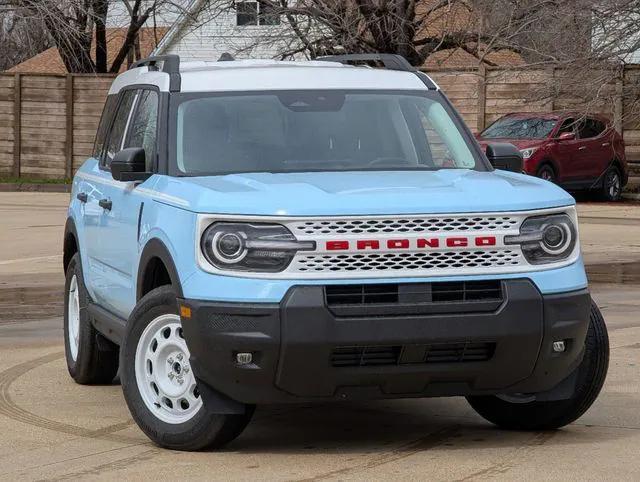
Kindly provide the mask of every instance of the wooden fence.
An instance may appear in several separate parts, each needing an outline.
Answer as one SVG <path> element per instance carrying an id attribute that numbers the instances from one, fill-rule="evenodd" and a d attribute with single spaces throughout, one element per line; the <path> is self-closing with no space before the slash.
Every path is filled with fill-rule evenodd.
<path id="1" fill-rule="evenodd" d="M 0 73 L 0 177 L 70 178 L 92 150 L 93 140 L 107 92 L 114 77 L 110 75 L 87 75 L 69 74 L 65 75 Z M 530 111 L 547 112 L 555 109 L 580 108 L 575 99 L 565 98 L 534 100 L 534 93 L 555 74 L 553 70 L 503 70 L 495 68 L 481 68 L 477 70 L 437 70 L 428 72 L 450 98 L 472 130 L 478 131 L 505 113 L 516 111 Z M 612 118 L 618 130 L 623 131 L 629 160 L 640 160 L 640 122 L 623 122 L 625 109 L 624 96 L 625 83 L 637 85 L 640 69 L 636 66 L 629 66 L 615 85 L 608 86 L 604 90 L 609 101 L 602 104 L 601 110 Z"/>
<path id="2" fill-rule="evenodd" d="M 89 75 L 9 74 L 1 73 L 0 78 L 0 176 L 43 178 L 70 178 L 92 150 L 94 137 L 108 90 L 115 76 L 109 75 L 95 76 Z"/>

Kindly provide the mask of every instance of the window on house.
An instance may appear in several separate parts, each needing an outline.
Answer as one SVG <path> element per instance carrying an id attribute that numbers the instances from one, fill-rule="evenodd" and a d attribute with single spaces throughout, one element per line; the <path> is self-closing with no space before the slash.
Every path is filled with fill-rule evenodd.
<path id="1" fill-rule="evenodd" d="M 255 1 L 253 2 L 236 2 L 236 24 L 239 26 L 251 26 L 260 25 L 265 26 L 280 25 L 280 16 L 275 12 L 272 4 L 265 2 Z"/>
<path id="2" fill-rule="evenodd" d="M 236 4 L 237 26 L 258 25 L 258 2 L 237 2 Z"/>
<path id="3" fill-rule="evenodd" d="M 275 9 L 273 5 L 263 2 L 258 2 L 259 6 L 259 24 L 271 26 L 272 25 L 280 25 L 280 16 Z"/>

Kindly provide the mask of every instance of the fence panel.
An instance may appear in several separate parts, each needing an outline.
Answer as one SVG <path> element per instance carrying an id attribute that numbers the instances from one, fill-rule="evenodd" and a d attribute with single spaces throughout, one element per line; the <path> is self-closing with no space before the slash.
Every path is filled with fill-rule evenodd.
<path id="1" fill-rule="evenodd" d="M 73 74 L 63 75 L 0 73 L 0 176 L 20 176 L 36 178 L 69 178 L 91 153 L 96 129 L 99 122 L 103 104 L 114 76 Z M 581 109 L 584 105 L 569 97 L 542 98 L 539 93 L 552 76 L 561 76 L 563 71 L 550 69 L 506 69 L 481 67 L 477 69 L 456 70 L 448 69 L 432 70 L 428 72 L 448 96 L 473 131 L 479 131 L 505 113 L 516 111 L 548 112 L 555 109 Z M 626 142 L 628 159 L 632 161 L 640 161 L 640 120 L 640 115 L 634 115 L 640 104 L 634 95 L 640 85 L 640 66 L 628 65 L 617 83 L 599 88 L 596 102 L 589 106 L 592 110 L 607 114 L 622 132 Z"/>

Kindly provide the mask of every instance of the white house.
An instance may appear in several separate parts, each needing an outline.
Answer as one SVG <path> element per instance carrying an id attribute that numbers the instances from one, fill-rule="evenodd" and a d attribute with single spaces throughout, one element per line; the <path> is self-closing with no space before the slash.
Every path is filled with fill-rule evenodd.
<path id="1" fill-rule="evenodd" d="M 173 0 L 160 8 L 154 17 L 150 18 L 145 26 L 170 27 L 153 54 L 179 54 L 183 60 L 216 60 L 224 53 L 229 53 L 238 58 L 270 58 L 276 56 L 291 38 L 291 33 L 283 23 L 280 17 L 271 14 L 260 1 L 245 1 L 235 2 L 235 9 L 225 8 L 216 9 L 211 7 L 211 3 L 204 0 Z M 129 15 L 122 2 L 117 1 L 110 5 L 108 26 L 117 27 L 127 25 Z M 208 2 L 210 8 L 204 8 Z"/>

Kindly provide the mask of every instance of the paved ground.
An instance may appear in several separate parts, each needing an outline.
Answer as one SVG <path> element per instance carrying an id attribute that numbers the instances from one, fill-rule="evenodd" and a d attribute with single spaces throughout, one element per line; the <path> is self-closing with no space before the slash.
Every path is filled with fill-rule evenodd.
<path id="1" fill-rule="evenodd" d="M 495 429 L 473 413 L 462 399 L 440 399 L 277 407 L 257 410 L 254 420 L 242 436 L 223 451 L 196 454 L 168 452 L 151 445 L 131 420 L 118 386 L 82 387 L 74 384 L 66 373 L 62 348 L 61 307 L 62 287 L 60 245 L 68 194 L 0 193 L 0 435 L 0 478 L 53 480 L 74 478 L 181 479 L 191 478 L 272 480 L 337 479 L 377 480 L 382 479 L 562 479 L 567 480 L 640 479 L 640 205 L 580 204 L 581 234 L 594 296 L 602 308 L 610 329 L 612 356 L 610 372 L 603 394 L 583 419 L 561 431 L 535 433 L 511 433 Z"/>

